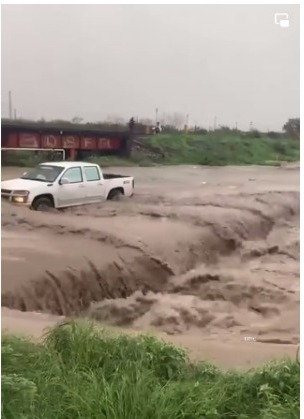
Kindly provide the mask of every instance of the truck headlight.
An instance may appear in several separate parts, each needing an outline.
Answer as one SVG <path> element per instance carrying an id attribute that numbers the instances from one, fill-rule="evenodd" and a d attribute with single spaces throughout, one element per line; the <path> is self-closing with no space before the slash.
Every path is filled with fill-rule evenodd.
<path id="1" fill-rule="evenodd" d="M 13 196 L 17 195 L 20 196 L 27 196 L 29 195 L 29 191 L 23 190 L 16 190 L 12 192 Z"/>
<path id="2" fill-rule="evenodd" d="M 12 202 L 19 203 L 26 203 L 28 199 L 29 191 L 23 190 L 17 190 L 12 192 Z"/>

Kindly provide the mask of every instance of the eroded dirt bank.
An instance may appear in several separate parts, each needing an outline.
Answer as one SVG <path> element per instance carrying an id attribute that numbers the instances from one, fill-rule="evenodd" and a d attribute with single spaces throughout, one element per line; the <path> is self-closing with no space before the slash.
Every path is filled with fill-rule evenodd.
<path id="1" fill-rule="evenodd" d="M 88 316 L 104 323 L 137 331 L 153 330 L 189 347 L 194 353 L 209 346 L 212 357 L 217 343 L 224 355 L 224 348 L 242 348 L 252 362 L 256 345 L 257 361 L 273 355 L 293 353 L 299 338 L 299 176 L 298 169 L 268 168 L 211 168 L 180 168 L 138 169 L 137 194 L 132 200 L 67 210 L 59 213 L 44 214 L 2 205 L 2 306 L 20 311 L 39 311 L 56 315 L 77 315 Z M 9 311 L 6 311 L 5 327 L 9 327 Z M 253 337 L 255 343 L 244 342 L 247 337 Z M 52 324 L 52 318 L 48 317 L 44 324 Z"/>

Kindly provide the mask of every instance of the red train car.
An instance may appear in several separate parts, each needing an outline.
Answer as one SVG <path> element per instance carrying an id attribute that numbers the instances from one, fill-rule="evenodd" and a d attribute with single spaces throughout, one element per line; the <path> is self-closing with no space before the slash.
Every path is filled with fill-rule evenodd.
<path id="1" fill-rule="evenodd" d="M 67 159 L 76 160 L 74 159 L 82 158 L 88 154 L 107 155 L 120 155 L 129 156 L 131 151 L 132 136 L 130 131 L 106 131 L 78 126 L 63 126 L 44 123 L 43 124 L 12 121 L 2 122 L 1 129 L 1 149 L 10 150 L 8 149 L 62 150 Z"/>

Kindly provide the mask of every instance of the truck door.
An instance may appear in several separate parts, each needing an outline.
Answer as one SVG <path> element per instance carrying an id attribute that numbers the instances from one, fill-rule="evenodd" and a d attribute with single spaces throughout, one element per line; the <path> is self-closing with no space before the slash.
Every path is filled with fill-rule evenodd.
<path id="1" fill-rule="evenodd" d="M 86 194 L 86 190 L 84 181 L 81 169 L 81 167 L 73 167 L 69 168 L 64 172 L 59 181 L 59 185 L 57 197 L 57 206 L 60 207 L 76 205 L 80 205 L 85 203 Z"/>
<path id="2" fill-rule="evenodd" d="M 83 170 L 86 183 L 86 203 L 94 203 L 99 202 L 105 199 L 105 188 L 104 179 L 101 178 L 100 170 L 99 170 L 98 166 L 83 166 Z"/>

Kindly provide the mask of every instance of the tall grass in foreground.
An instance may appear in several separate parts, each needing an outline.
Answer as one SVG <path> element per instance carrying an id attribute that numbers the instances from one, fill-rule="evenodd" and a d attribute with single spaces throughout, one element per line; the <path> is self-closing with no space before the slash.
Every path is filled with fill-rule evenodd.
<path id="1" fill-rule="evenodd" d="M 223 372 L 209 363 L 191 364 L 184 350 L 173 346 L 148 336 L 132 337 L 121 335 L 112 335 L 85 322 L 73 322 L 55 328 L 47 335 L 43 344 L 34 343 L 30 341 L 12 336 L 2 336 L 2 418 L 7 419 L 104 419 L 223 419 L 228 418 L 243 419 L 247 418 L 258 419 L 290 419 L 299 417 L 299 366 L 297 362 L 284 361 L 267 365 L 249 372 Z"/>

